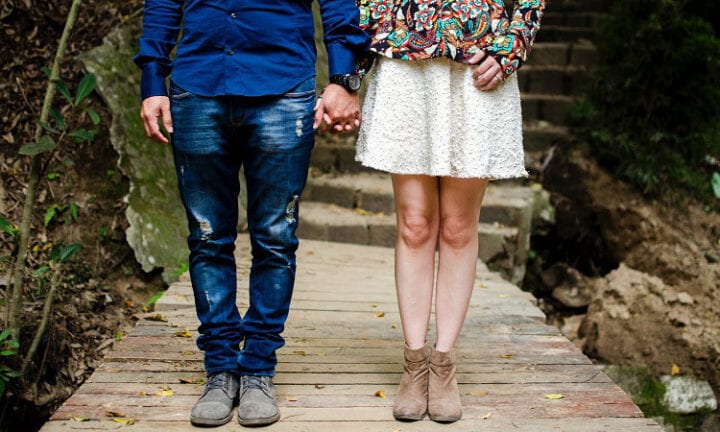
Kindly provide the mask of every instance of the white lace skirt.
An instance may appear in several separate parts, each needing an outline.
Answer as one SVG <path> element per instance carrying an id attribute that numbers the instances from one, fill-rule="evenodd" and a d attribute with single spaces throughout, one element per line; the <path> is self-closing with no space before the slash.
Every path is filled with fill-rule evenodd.
<path id="1" fill-rule="evenodd" d="M 515 73 L 493 91 L 483 92 L 473 86 L 472 67 L 442 58 L 419 61 L 394 60 L 380 57 L 376 63 L 363 105 L 363 119 L 357 145 L 356 160 L 367 166 L 383 171 L 400 174 L 419 174 L 468 178 L 491 178 L 498 179 L 528 176 L 524 166 L 522 135 L 521 102 Z"/>

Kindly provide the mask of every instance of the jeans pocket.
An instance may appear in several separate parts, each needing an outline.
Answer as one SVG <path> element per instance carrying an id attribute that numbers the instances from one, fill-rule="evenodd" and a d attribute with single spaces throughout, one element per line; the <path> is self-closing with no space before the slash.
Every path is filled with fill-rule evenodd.
<path id="1" fill-rule="evenodd" d="M 169 87 L 169 95 L 172 100 L 180 100 L 188 98 L 194 95 L 189 91 L 186 90 L 175 84 L 171 79 Z"/>
<path id="2" fill-rule="evenodd" d="M 315 94 L 316 93 L 315 82 L 315 77 L 310 77 L 302 82 L 292 89 L 281 96 L 287 98 L 306 98 Z"/>

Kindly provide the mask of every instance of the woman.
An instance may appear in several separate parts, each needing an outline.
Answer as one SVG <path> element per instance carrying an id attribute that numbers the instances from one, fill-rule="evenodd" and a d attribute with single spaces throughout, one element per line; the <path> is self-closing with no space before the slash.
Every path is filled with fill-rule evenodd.
<path id="1" fill-rule="evenodd" d="M 404 369 L 393 411 L 395 418 L 402 420 L 421 420 L 427 413 L 433 421 L 452 422 L 462 418 L 461 405 L 455 374 L 455 345 L 462 327 L 472 292 L 477 260 L 478 225 L 481 203 L 489 180 L 525 176 L 519 89 L 515 73 L 525 60 L 539 27 L 546 0 L 515 0 L 514 11 L 510 16 L 501 0 L 359 0 L 361 26 L 373 37 L 370 51 L 377 55 L 377 66 L 365 99 L 356 159 L 366 166 L 392 173 L 398 228 L 395 259 L 396 288 L 405 343 Z M 426 342 L 434 286 L 437 339 L 431 347 Z M 434 273 L 436 248 L 439 252 L 437 277 Z"/>

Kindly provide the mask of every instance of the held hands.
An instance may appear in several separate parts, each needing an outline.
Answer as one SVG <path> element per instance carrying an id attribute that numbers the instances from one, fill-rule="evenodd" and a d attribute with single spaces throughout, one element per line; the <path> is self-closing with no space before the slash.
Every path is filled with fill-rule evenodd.
<path id="1" fill-rule="evenodd" d="M 168 143 L 168 139 L 163 135 L 160 129 L 158 119 L 161 119 L 165 130 L 169 133 L 173 133 L 173 126 L 170 111 L 170 105 L 169 98 L 165 96 L 152 96 L 143 100 L 141 108 L 141 116 L 145 132 L 148 137 L 155 141 L 163 143 Z"/>
<path id="2" fill-rule="evenodd" d="M 356 128 L 360 125 L 361 119 L 359 96 L 357 93 L 350 93 L 341 86 L 336 84 L 328 84 L 324 90 L 321 97 L 318 98 L 315 108 L 315 117 L 313 127 L 321 133 L 329 131 L 333 133 L 338 133 L 349 132 Z"/>
<path id="3" fill-rule="evenodd" d="M 498 87 L 504 79 L 504 74 L 501 67 L 495 59 L 483 51 L 479 51 L 467 62 L 472 65 L 479 64 L 472 74 L 475 87 L 482 91 L 489 91 Z"/>

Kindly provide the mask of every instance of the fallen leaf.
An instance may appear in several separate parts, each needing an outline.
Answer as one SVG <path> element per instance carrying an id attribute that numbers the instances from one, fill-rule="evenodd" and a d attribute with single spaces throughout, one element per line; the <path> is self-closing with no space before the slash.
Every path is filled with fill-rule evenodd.
<path id="1" fill-rule="evenodd" d="M 125 414 L 119 411 L 106 410 L 105 412 L 105 416 L 108 417 L 114 417 L 112 418 L 119 417 L 125 417 Z"/>
<path id="2" fill-rule="evenodd" d="M 126 299 L 125 302 L 126 306 L 131 308 L 135 306 L 135 305 L 134 301 L 130 299 Z"/>
<path id="3" fill-rule="evenodd" d="M 386 395 L 383 389 L 379 389 L 381 390 L 377 390 L 374 394 L 374 396 L 382 398 L 386 398 Z"/>
<path id="4" fill-rule="evenodd" d="M 371 308 L 376 308 L 377 306 L 377 304 L 371 304 Z"/>
<path id="5" fill-rule="evenodd" d="M 314 251 L 310 250 L 307 252 L 308 257 L 309 256 L 310 256 L 314 255 Z"/>
<path id="6" fill-rule="evenodd" d="M 477 391 L 475 392 L 471 392 L 470 395 L 475 396 L 486 396 L 490 393 L 487 391 Z"/>
<path id="7" fill-rule="evenodd" d="M 396 324 L 392 324 L 391 327 L 392 329 L 396 329 L 397 327 L 397 325 Z"/>
<path id="8" fill-rule="evenodd" d="M 191 331 L 185 330 L 183 331 L 179 331 L 174 333 L 174 335 L 178 337 L 191 338 L 192 336 L 190 332 Z"/>
<path id="9" fill-rule="evenodd" d="M 80 417 L 72 416 L 69 418 L 73 421 L 80 422 L 86 422 L 90 420 L 89 418 Z"/>
<path id="10" fill-rule="evenodd" d="M 179 382 L 183 384 L 197 384 L 198 382 L 198 380 L 191 378 L 179 378 Z"/>
<path id="11" fill-rule="evenodd" d="M 488 413 L 482 416 L 483 421 L 484 420 L 486 420 L 490 418 L 493 414 L 494 413 Z"/>
<path id="12" fill-rule="evenodd" d="M 198 352 L 187 350 L 183 351 L 182 350 L 182 355 L 187 356 L 196 355 L 197 353 Z"/>
<path id="13" fill-rule="evenodd" d="M 170 389 L 166 390 L 163 390 L 154 394 L 156 396 L 167 397 L 172 396 L 174 395 L 174 391 Z"/>
<path id="14" fill-rule="evenodd" d="M 547 399 L 552 400 L 556 400 L 563 399 L 565 396 L 562 394 L 546 394 L 543 396 Z"/>
<path id="15" fill-rule="evenodd" d="M 148 393 L 144 391 L 139 391 L 137 394 L 140 396 L 148 396 Z"/>
<path id="16" fill-rule="evenodd" d="M 317 389 L 322 389 L 326 387 L 325 385 L 317 384 L 314 387 Z"/>
<path id="17" fill-rule="evenodd" d="M 158 314 L 156 314 L 151 316 L 145 317 L 146 320 L 153 321 L 164 322 L 168 322 L 168 317 L 164 315 Z"/>
<path id="18" fill-rule="evenodd" d="M 482 289 L 483 288 L 487 288 L 487 285 L 481 282 L 479 282 L 476 286 L 476 288 Z"/>
<path id="19" fill-rule="evenodd" d="M 293 351 L 293 354 L 302 355 L 300 356 L 305 356 L 307 355 L 305 351 L 299 350 L 295 350 L 297 351 Z"/>
<path id="20" fill-rule="evenodd" d="M 676 364 L 673 363 L 672 367 L 671 368 L 671 373 L 670 371 L 671 376 L 676 376 L 680 374 L 680 367 Z"/>
<path id="21" fill-rule="evenodd" d="M 514 354 L 511 354 L 508 353 L 500 355 L 500 357 L 505 359 L 509 359 L 513 358 Z"/>
<path id="22" fill-rule="evenodd" d="M 142 308 L 143 312 L 149 312 L 149 308 L 147 306 L 143 305 Z"/>
<path id="23" fill-rule="evenodd" d="M 354 211 L 360 215 L 364 216 L 368 214 L 368 211 L 360 208 L 355 208 Z"/>
<path id="24" fill-rule="evenodd" d="M 384 317 L 385 315 L 385 313 L 383 312 L 378 312 L 374 314 L 375 317 L 380 318 Z"/>
<path id="25" fill-rule="evenodd" d="M 295 402 L 299 400 L 296 397 L 286 396 L 286 400 L 289 402 Z"/>
<path id="26" fill-rule="evenodd" d="M 127 425 L 132 425 L 135 423 L 135 419 L 133 418 L 113 418 L 112 420 L 118 423 L 124 424 Z"/>

